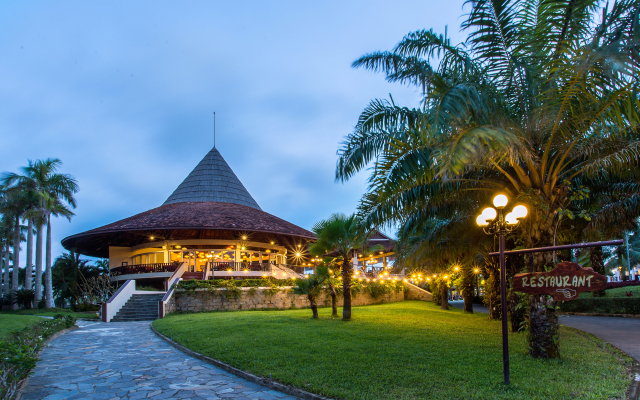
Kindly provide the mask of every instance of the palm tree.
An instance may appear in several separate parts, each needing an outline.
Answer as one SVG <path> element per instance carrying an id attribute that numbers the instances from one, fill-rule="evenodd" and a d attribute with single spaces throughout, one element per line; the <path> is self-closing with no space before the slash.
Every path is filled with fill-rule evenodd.
<path id="1" fill-rule="evenodd" d="M 338 212 L 327 219 L 319 221 L 313 226 L 312 230 L 317 237 L 317 241 L 309 246 L 309 250 L 312 255 L 323 255 L 334 251 L 342 260 L 341 272 L 343 284 L 343 320 L 347 321 L 351 319 L 351 282 L 353 271 L 349 261 L 357 251 L 365 245 L 367 236 L 365 231 L 362 228 L 361 222 L 357 215 L 347 216 Z"/>
<path id="2" fill-rule="evenodd" d="M 29 212 L 29 223 L 36 226 L 36 264 L 35 287 L 35 302 L 40 301 L 42 293 L 42 255 L 43 227 L 47 223 L 46 264 L 48 270 L 51 266 L 51 234 L 50 219 L 51 213 L 55 216 L 62 215 L 69 218 L 74 214 L 64 207 L 62 201 L 73 208 L 77 207 L 74 195 L 78 190 L 77 181 L 70 175 L 56 172 L 63 165 L 59 159 L 48 158 L 44 160 L 29 161 L 27 166 L 21 168 L 22 174 L 6 173 L 4 179 L 6 185 L 23 188 L 36 198 L 36 204 Z M 50 271 L 48 271 L 49 279 L 45 278 L 45 294 L 52 295 Z M 47 307 L 53 307 L 53 298 L 47 298 Z"/>
<path id="3" fill-rule="evenodd" d="M 53 295 L 52 276 L 52 266 L 51 262 L 52 258 L 51 251 L 52 240 L 51 235 L 51 216 L 62 216 L 70 220 L 74 213 L 70 211 L 67 207 L 56 198 L 49 198 L 46 205 L 47 219 L 46 246 L 45 269 L 45 294 L 46 308 L 50 308 L 55 307 Z"/>
<path id="4" fill-rule="evenodd" d="M 325 278 L 326 277 L 316 274 L 311 274 L 308 278 L 296 280 L 296 286 L 294 286 L 294 293 L 297 294 L 305 295 L 308 297 L 310 304 L 310 308 L 312 309 L 313 319 L 318 319 L 318 314 L 316 298 L 320 293 L 322 284 Z"/>
<path id="5" fill-rule="evenodd" d="M 335 264 L 335 259 L 329 258 L 331 257 L 326 257 L 322 264 L 318 265 L 315 270 L 315 274 L 319 276 L 322 280 L 327 282 L 328 288 L 332 303 L 332 317 L 338 317 L 337 308 L 337 293 L 334 282 L 338 278 L 338 273 L 335 269 L 331 269 L 329 266 Z"/>
<path id="6" fill-rule="evenodd" d="M 420 108 L 401 107 L 390 101 L 374 100 L 362 113 L 353 133 L 347 137 L 339 153 L 335 178 L 344 181 L 373 162 L 370 188 L 361 205 L 365 225 L 372 226 L 393 221 L 414 211 L 437 217 L 457 215 L 460 199 L 474 200 L 479 208 L 499 191 L 527 204 L 531 212 L 523 226 L 523 242 L 528 247 L 553 245 L 561 217 L 569 207 L 572 198 L 569 188 L 576 179 L 587 178 L 603 180 L 623 179 L 637 168 L 640 142 L 638 95 L 640 70 L 638 13 L 640 9 L 640 0 L 619 0 L 610 5 L 576 0 L 509 1 L 479 0 L 473 2 L 471 11 L 462 26 L 469 36 L 464 44 L 452 45 L 447 37 L 426 30 L 410 33 L 392 51 L 369 54 L 354 62 L 354 66 L 384 72 L 388 80 L 417 86 L 424 95 Z M 549 296 L 531 296 L 529 300 L 529 347 L 532 357 L 559 358 L 555 304 Z M 533 261 L 534 271 L 541 271 L 555 261 L 551 253 L 537 253 Z M 636 196 L 628 207 L 633 212 L 640 212 L 640 199 Z M 608 223 L 615 224 L 618 217 L 614 216 Z"/>

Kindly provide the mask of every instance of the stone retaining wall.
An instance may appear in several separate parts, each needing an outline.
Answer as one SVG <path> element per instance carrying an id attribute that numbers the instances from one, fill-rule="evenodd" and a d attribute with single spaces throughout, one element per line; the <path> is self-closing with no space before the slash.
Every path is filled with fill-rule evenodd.
<path id="1" fill-rule="evenodd" d="M 237 299 L 227 299 L 224 295 L 226 289 L 197 289 L 193 291 L 176 291 L 166 307 L 166 313 L 178 311 L 183 312 L 191 311 L 236 310 L 307 308 L 310 305 L 306 295 L 297 295 L 289 288 L 283 288 L 274 293 L 267 288 L 254 288 L 253 292 L 250 288 L 240 288 L 243 294 Z M 401 291 L 382 295 L 375 299 L 370 294 L 360 293 L 352 298 L 352 306 L 358 306 L 403 301 L 405 292 Z M 327 294 L 321 294 L 317 299 L 318 306 L 331 306 L 331 297 Z M 338 306 L 342 306 L 342 298 L 338 297 Z"/>
<path id="2" fill-rule="evenodd" d="M 432 301 L 432 294 L 429 292 L 419 287 L 408 282 L 404 282 L 407 289 L 405 293 L 405 300 L 413 300 Z"/>

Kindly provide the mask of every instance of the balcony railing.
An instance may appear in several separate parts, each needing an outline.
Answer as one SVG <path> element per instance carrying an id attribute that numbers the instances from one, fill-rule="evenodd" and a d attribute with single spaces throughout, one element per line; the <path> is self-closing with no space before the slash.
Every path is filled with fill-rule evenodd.
<path id="1" fill-rule="evenodd" d="M 210 262 L 211 270 L 215 272 L 229 271 L 236 272 L 250 271 L 259 272 L 271 272 L 271 263 L 257 263 L 235 262 Z"/>
<path id="2" fill-rule="evenodd" d="M 116 276 L 134 274 L 150 273 L 165 272 L 173 272 L 178 269 L 181 263 L 179 262 L 174 262 L 170 263 L 141 264 L 134 265 L 130 265 L 118 267 L 114 268 L 109 271 L 111 276 Z"/>

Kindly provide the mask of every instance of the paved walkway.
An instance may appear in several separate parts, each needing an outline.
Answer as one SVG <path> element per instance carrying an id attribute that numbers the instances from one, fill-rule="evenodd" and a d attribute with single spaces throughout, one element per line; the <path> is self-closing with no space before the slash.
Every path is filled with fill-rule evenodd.
<path id="1" fill-rule="evenodd" d="M 564 315 L 560 317 L 560 324 L 581 330 L 592 334 L 615 346 L 628 354 L 640 362 L 640 318 L 609 317 L 587 316 Z"/>
<path id="2" fill-rule="evenodd" d="M 149 322 L 104 323 L 78 321 L 79 329 L 69 332 L 52 341 L 44 350 L 22 396 L 24 400 L 39 399 L 53 400 L 62 399 L 177 399 L 234 399 L 291 400 L 295 398 L 247 381 L 218 368 L 180 352 L 156 336 L 150 329 Z"/>
<path id="3" fill-rule="evenodd" d="M 581 330 L 592 334 L 615 346 L 628 354 L 640 362 L 640 318 L 607 317 L 597 316 L 585 316 L 563 315 L 559 317 L 560 324 Z M 475 304 L 473 306 L 474 312 L 488 313 L 488 308 Z M 450 301 L 449 303 L 455 307 L 462 309 L 464 301 Z"/>

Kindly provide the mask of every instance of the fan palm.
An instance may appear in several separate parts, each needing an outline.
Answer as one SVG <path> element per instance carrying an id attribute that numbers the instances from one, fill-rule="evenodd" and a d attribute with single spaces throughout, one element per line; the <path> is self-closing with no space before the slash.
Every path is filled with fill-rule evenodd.
<path id="1" fill-rule="evenodd" d="M 310 303 L 310 307 L 312 310 L 312 314 L 314 319 L 318 319 L 318 313 L 316 297 L 320 294 L 322 284 L 326 276 L 315 274 L 311 274 L 308 278 L 302 279 L 297 279 L 294 286 L 293 290 L 295 294 L 306 295 Z"/>
<path id="2" fill-rule="evenodd" d="M 637 165 L 640 151 L 640 101 L 638 94 L 640 27 L 638 20 L 640 0 L 620 0 L 610 5 L 592 1 L 561 0 L 519 1 L 480 0 L 471 2 L 472 9 L 461 27 L 469 33 L 465 44 L 452 45 L 446 35 L 438 35 L 431 30 L 414 32 L 406 36 L 392 51 L 369 54 L 354 62 L 354 66 L 384 72 L 389 81 L 415 85 L 423 92 L 423 100 L 419 108 L 400 107 L 392 101 L 374 100 L 362 113 L 353 133 L 347 137 L 339 153 L 335 178 L 345 181 L 373 161 L 369 190 L 361 205 L 365 223 L 372 225 L 401 220 L 415 212 L 448 218 L 459 214 L 458 202 L 464 197 L 464 207 L 474 200 L 478 208 L 499 190 L 528 204 L 531 211 L 523 230 L 526 246 L 552 245 L 559 220 L 571 198 L 568 188 L 575 179 L 586 178 L 605 180 L 624 176 Z M 529 303 L 530 328 L 529 347 L 533 357 L 559 357 L 557 338 L 558 327 L 553 300 L 544 296 L 531 296 Z M 547 253 L 534 256 L 534 269 L 539 271 L 553 262 L 552 255 Z M 634 213 L 639 211 L 640 199 L 636 197 L 627 205 Z"/>
<path id="3" fill-rule="evenodd" d="M 312 229 L 318 240 L 309 246 L 309 250 L 312 255 L 323 255 L 329 253 L 334 253 L 342 259 L 341 273 L 343 284 L 343 320 L 347 321 L 351 319 L 351 283 L 353 271 L 349 261 L 357 251 L 365 246 L 367 237 L 366 233 L 362 228 L 361 222 L 357 215 L 347 216 L 343 214 L 337 213 L 325 220 L 322 220 L 316 223 Z"/>

